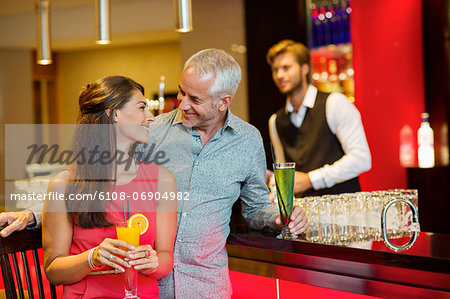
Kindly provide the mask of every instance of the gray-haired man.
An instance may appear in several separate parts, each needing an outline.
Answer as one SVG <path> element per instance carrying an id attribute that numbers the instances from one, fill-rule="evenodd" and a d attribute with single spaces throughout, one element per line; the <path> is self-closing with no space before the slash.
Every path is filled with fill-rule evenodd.
<path id="1" fill-rule="evenodd" d="M 235 60 L 223 50 L 207 49 L 194 54 L 185 64 L 181 77 L 178 96 L 179 106 L 177 110 L 158 116 L 150 131 L 150 143 L 137 149 L 144 155 L 139 158 L 152 160 L 152 153 L 164 151 L 167 155 L 165 165 L 176 177 L 178 190 L 183 198 L 178 205 L 178 225 L 174 256 L 175 264 L 172 273 L 159 281 L 161 298 L 229 298 L 232 292 L 228 271 L 227 255 L 225 247 L 232 207 L 236 200 L 242 199 L 244 217 L 252 228 L 278 230 L 280 222 L 277 209 L 269 200 L 268 190 L 265 184 L 266 178 L 266 162 L 261 135 L 256 128 L 240 119 L 231 113 L 229 107 L 241 79 L 241 69 Z M 307 229 L 307 219 L 302 209 L 296 208 L 293 213 L 290 231 L 298 235 Z"/>

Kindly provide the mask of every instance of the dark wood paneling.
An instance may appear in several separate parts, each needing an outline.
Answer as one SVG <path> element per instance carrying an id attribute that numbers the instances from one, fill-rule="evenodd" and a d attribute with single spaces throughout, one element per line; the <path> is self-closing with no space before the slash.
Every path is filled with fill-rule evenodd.
<path id="1" fill-rule="evenodd" d="M 245 0 L 246 33 L 248 74 L 248 83 L 250 118 L 250 122 L 260 130 L 264 140 L 266 155 L 268 159 L 268 168 L 271 168 L 272 161 L 270 155 L 268 127 L 268 120 L 271 114 L 284 105 L 285 99 L 278 91 L 272 80 L 270 68 L 266 62 L 265 56 L 269 48 L 280 40 L 286 39 L 290 39 L 307 44 L 306 15 L 305 1 L 299 0 L 285 0 L 281 1 L 265 0 Z"/>
<path id="2" fill-rule="evenodd" d="M 425 83 L 425 106 L 430 115 L 430 124 L 434 130 L 436 163 L 437 167 L 429 169 L 412 168 L 408 169 L 408 188 L 419 189 L 419 218 L 422 231 L 446 233 L 450 233 L 450 224 L 447 217 L 450 209 L 450 166 L 439 167 L 445 163 L 443 156 L 448 155 L 448 148 L 444 147 L 450 138 L 450 134 L 447 128 L 450 123 L 450 89 L 449 66 L 449 35 L 450 25 L 448 17 L 449 5 L 450 0 L 423 0 L 423 39 Z"/>
<path id="3" fill-rule="evenodd" d="M 448 213 L 450 210 L 450 188 L 449 184 L 450 172 L 450 167 L 421 168 L 408 168 L 408 188 L 417 189 L 419 196 L 419 220 L 421 227 L 421 231 L 450 234 L 450 223 L 448 218 Z"/>
<path id="4" fill-rule="evenodd" d="M 425 106 L 430 115 L 430 122 L 431 126 L 434 130 L 435 139 L 436 161 L 436 165 L 443 165 L 442 155 L 448 155 L 448 148 L 443 148 L 450 138 L 450 134 L 448 130 L 448 124 L 450 124 L 450 91 L 449 68 L 449 35 L 450 25 L 448 17 L 449 7 L 449 0 L 423 0 L 423 34 L 424 56 L 425 88 Z M 443 149 L 446 153 L 440 153 Z"/>

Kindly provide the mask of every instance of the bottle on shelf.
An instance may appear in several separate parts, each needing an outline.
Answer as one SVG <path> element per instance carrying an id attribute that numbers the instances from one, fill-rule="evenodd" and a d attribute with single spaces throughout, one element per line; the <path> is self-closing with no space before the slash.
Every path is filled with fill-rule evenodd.
<path id="1" fill-rule="evenodd" d="M 421 113 L 422 121 L 417 133 L 419 149 L 418 147 L 418 161 L 419 167 L 424 168 L 430 168 L 435 166 L 434 140 L 434 133 L 428 121 L 429 116 L 428 113 Z"/>
<path id="2" fill-rule="evenodd" d="M 342 86 L 344 93 L 349 99 L 352 102 L 356 101 L 355 100 L 355 96 L 354 75 L 354 71 L 352 61 L 353 61 L 351 52 L 344 54 L 345 64 L 345 80 L 341 81 Z"/>
<path id="3" fill-rule="evenodd" d="M 344 14 L 347 14 L 340 0 L 334 0 L 333 5 L 335 13 L 336 22 L 337 38 L 338 42 L 336 43 L 340 44 L 345 43 L 345 37 L 344 39 L 345 31 L 344 33 L 345 27 L 344 18 Z"/>
<path id="4" fill-rule="evenodd" d="M 349 43 L 351 42 L 350 35 L 350 15 L 352 11 L 349 0 L 312 0 L 309 9 L 311 10 L 312 48 L 318 48 L 329 45 L 335 45 Z"/>
<path id="5" fill-rule="evenodd" d="M 342 57 L 339 57 L 339 79 L 341 86 L 342 89 L 345 95 L 346 94 L 348 96 L 346 92 L 345 85 L 347 80 L 349 80 L 347 72 L 347 65 L 346 60 L 344 56 L 340 56 Z"/>
<path id="6" fill-rule="evenodd" d="M 441 126 L 440 135 L 440 155 L 441 163 L 444 167 L 445 166 L 449 165 L 449 155 L 448 134 L 448 126 L 449 125 L 445 124 Z"/>
<path id="7" fill-rule="evenodd" d="M 159 101 L 158 114 L 162 114 L 164 112 L 165 102 L 164 94 L 165 82 L 165 76 L 161 76 L 160 79 L 159 89 L 158 100 Z"/>
<path id="8" fill-rule="evenodd" d="M 320 79 L 320 75 L 318 66 L 318 62 L 314 60 L 312 60 L 311 66 L 312 64 L 312 69 L 311 73 L 312 73 L 311 77 L 312 81 L 313 84 L 317 85 L 318 80 Z"/>
<path id="9" fill-rule="evenodd" d="M 408 125 L 405 125 L 401 128 L 400 133 L 400 149 L 399 154 L 400 162 L 401 166 L 406 167 L 413 167 L 415 164 L 415 156 L 414 141 L 413 132 L 412 128 Z"/>
<path id="10" fill-rule="evenodd" d="M 325 92 L 330 92 L 330 90 L 327 67 L 326 64 L 327 60 L 326 57 L 321 56 L 319 62 L 320 60 L 320 76 L 318 81 L 317 82 L 317 88 L 322 91 Z"/>
<path id="11" fill-rule="evenodd" d="M 321 23 L 319 19 L 318 20 L 319 11 L 316 5 L 317 4 L 312 3 L 310 9 L 311 7 L 311 11 L 312 31 L 312 48 L 315 48 L 320 46 L 321 45 L 321 41 L 319 40 Z"/>
<path id="12" fill-rule="evenodd" d="M 318 18 L 321 22 L 323 31 L 322 30 L 323 40 L 322 38 L 323 44 L 321 45 L 327 45 L 331 44 L 331 26 L 330 22 L 331 14 L 328 10 L 328 2 L 324 1 L 322 5 L 319 10 L 319 14 Z"/>
<path id="13" fill-rule="evenodd" d="M 352 11 L 349 0 L 347 0 L 345 6 L 345 14 L 344 12 L 341 16 L 342 27 L 343 31 L 343 43 L 347 43 L 351 42 L 350 29 L 350 16 Z"/>
<path id="14" fill-rule="evenodd" d="M 339 80 L 338 76 L 337 63 L 335 59 L 330 59 L 328 63 L 329 77 L 329 91 L 332 92 L 339 92 L 343 91 L 341 89 Z"/>
<path id="15" fill-rule="evenodd" d="M 339 44 L 340 43 L 339 34 L 339 27 L 340 17 L 338 14 L 339 7 L 339 3 L 334 0 L 333 1 L 333 3 L 328 7 L 328 11 L 327 13 L 329 17 L 330 26 L 331 34 L 331 43 L 335 45 Z"/>

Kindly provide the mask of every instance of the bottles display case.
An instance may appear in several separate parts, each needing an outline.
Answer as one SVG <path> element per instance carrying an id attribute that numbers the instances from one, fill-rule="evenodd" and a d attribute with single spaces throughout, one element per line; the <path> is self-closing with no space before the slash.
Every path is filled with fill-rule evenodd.
<path id="1" fill-rule="evenodd" d="M 352 102 L 355 100 L 354 93 L 354 74 L 352 48 L 350 32 L 350 23 L 351 9 L 349 0 L 320 1 L 316 0 L 310 0 L 309 5 L 311 20 L 310 28 L 311 62 L 311 82 L 320 90 L 326 92 L 339 92 L 345 94 Z"/>

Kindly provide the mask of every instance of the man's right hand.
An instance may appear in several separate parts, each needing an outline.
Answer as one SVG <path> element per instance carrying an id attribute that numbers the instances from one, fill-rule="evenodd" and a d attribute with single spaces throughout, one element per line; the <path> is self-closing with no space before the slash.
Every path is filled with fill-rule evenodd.
<path id="1" fill-rule="evenodd" d="M 4 212 L 0 213 L 0 227 L 6 226 L 0 232 L 0 236 L 4 238 L 8 236 L 15 231 L 22 230 L 26 228 L 26 227 L 35 223 L 35 218 L 33 212 L 26 210 L 27 211 L 13 212 Z"/>

